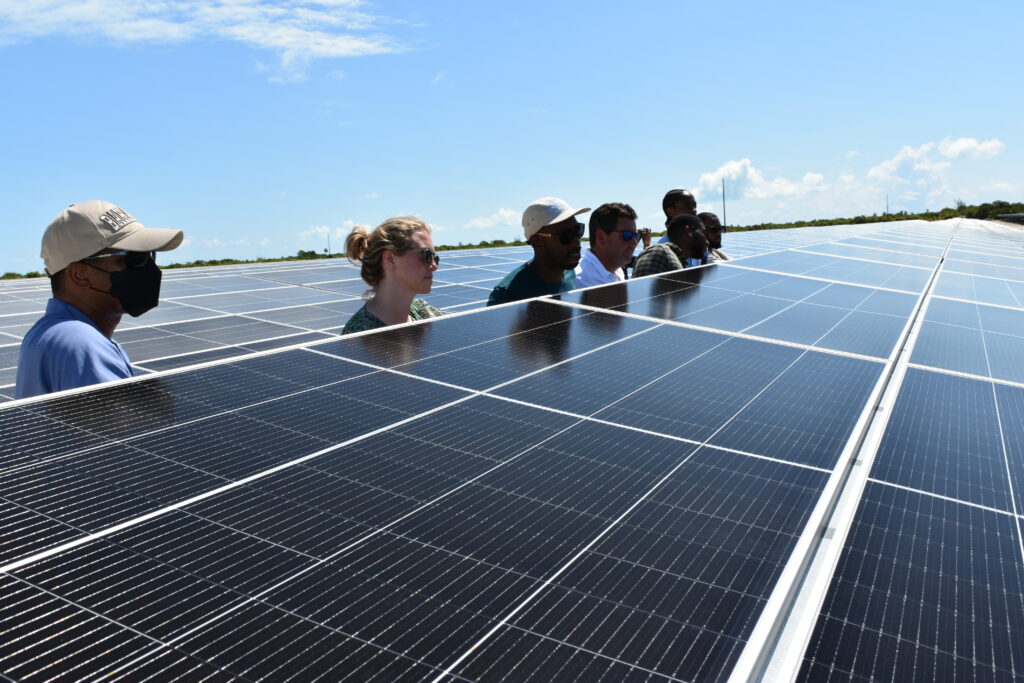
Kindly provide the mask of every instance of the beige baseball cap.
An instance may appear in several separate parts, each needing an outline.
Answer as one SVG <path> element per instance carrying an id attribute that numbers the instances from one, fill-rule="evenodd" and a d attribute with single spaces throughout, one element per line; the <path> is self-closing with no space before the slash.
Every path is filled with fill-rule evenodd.
<path id="1" fill-rule="evenodd" d="M 89 257 L 109 248 L 135 252 L 168 251 L 177 248 L 183 240 L 183 230 L 147 228 L 136 220 L 132 215 L 110 202 L 92 200 L 71 205 L 53 220 L 46 229 L 42 240 L 41 253 L 47 274 L 52 276 L 72 263 Z"/>
<path id="2" fill-rule="evenodd" d="M 557 223 L 573 216 L 591 211 L 590 208 L 575 209 L 569 206 L 564 200 L 553 197 L 543 197 L 532 202 L 523 213 L 522 222 L 526 239 L 530 238 L 542 228 L 554 223 Z"/>

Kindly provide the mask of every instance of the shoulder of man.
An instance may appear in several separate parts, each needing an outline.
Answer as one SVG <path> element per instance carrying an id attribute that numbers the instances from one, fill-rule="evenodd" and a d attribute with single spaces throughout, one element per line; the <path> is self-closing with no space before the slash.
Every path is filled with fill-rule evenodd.
<path id="1" fill-rule="evenodd" d="M 522 278 L 524 271 L 528 271 L 528 262 L 518 266 L 507 274 L 492 290 L 489 296 L 487 304 L 489 306 L 504 303 L 515 300 L 515 293 L 520 283 L 516 281 Z"/>
<path id="2" fill-rule="evenodd" d="M 26 339 L 27 348 L 23 345 L 21 362 L 37 364 L 48 379 L 52 392 L 131 377 L 133 373 L 123 353 L 115 343 L 90 324 L 76 320 L 62 320 L 50 326 L 33 339 Z"/>

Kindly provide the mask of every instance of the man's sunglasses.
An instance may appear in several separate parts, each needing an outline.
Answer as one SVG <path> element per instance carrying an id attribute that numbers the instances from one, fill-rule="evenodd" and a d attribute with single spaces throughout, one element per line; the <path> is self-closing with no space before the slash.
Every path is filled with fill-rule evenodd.
<path id="1" fill-rule="evenodd" d="M 613 230 L 612 232 L 618 233 L 622 235 L 622 239 L 627 242 L 641 239 L 642 235 L 641 231 L 622 230 L 622 231 Z"/>
<path id="2" fill-rule="evenodd" d="M 106 254 L 98 254 L 81 260 L 84 261 L 89 261 L 118 256 L 123 256 L 126 267 L 132 269 L 141 268 L 147 265 L 151 261 L 155 262 L 155 252 L 114 251 Z"/>
<path id="3" fill-rule="evenodd" d="M 429 248 L 420 248 L 416 250 L 421 255 L 424 265 L 429 266 L 431 265 L 438 266 L 440 261 L 440 256 L 433 250 Z"/>
<path id="4" fill-rule="evenodd" d="M 576 223 L 575 229 L 570 229 L 564 230 L 558 233 L 534 233 L 543 237 L 557 237 L 562 245 L 570 245 L 575 241 L 581 239 L 584 233 L 584 225 L 581 223 Z"/>

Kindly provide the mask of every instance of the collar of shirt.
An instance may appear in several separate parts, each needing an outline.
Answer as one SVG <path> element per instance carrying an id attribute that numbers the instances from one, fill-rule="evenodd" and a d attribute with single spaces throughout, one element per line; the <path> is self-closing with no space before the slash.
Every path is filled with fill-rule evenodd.
<path id="1" fill-rule="evenodd" d="M 596 255 L 591 248 L 587 248 L 580 263 L 575 270 L 577 280 L 586 271 L 591 271 L 598 274 L 603 274 L 601 278 L 603 283 L 608 283 L 620 281 L 624 281 L 625 277 L 621 267 L 613 271 L 608 271 L 604 265 Z"/>
<path id="2" fill-rule="evenodd" d="M 71 304 L 58 298 L 50 298 L 47 303 L 45 315 L 65 319 L 77 320 L 88 324 L 93 327 L 102 334 L 100 328 L 87 316 Z"/>

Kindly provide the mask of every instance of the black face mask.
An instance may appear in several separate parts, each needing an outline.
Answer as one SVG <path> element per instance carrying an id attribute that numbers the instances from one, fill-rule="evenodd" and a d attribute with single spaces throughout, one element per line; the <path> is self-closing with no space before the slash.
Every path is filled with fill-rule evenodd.
<path id="1" fill-rule="evenodd" d="M 133 317 L 138 317 L 158 305 L 162 274 L 160 270 L 152 259 L 148 259 L 144 266 L 130 267 L 117 271 L 103 271 L 109 273 L 111 284 L 110 291 L 94 290 L 109 294 L 117 299 L 126 313 Z"/>

